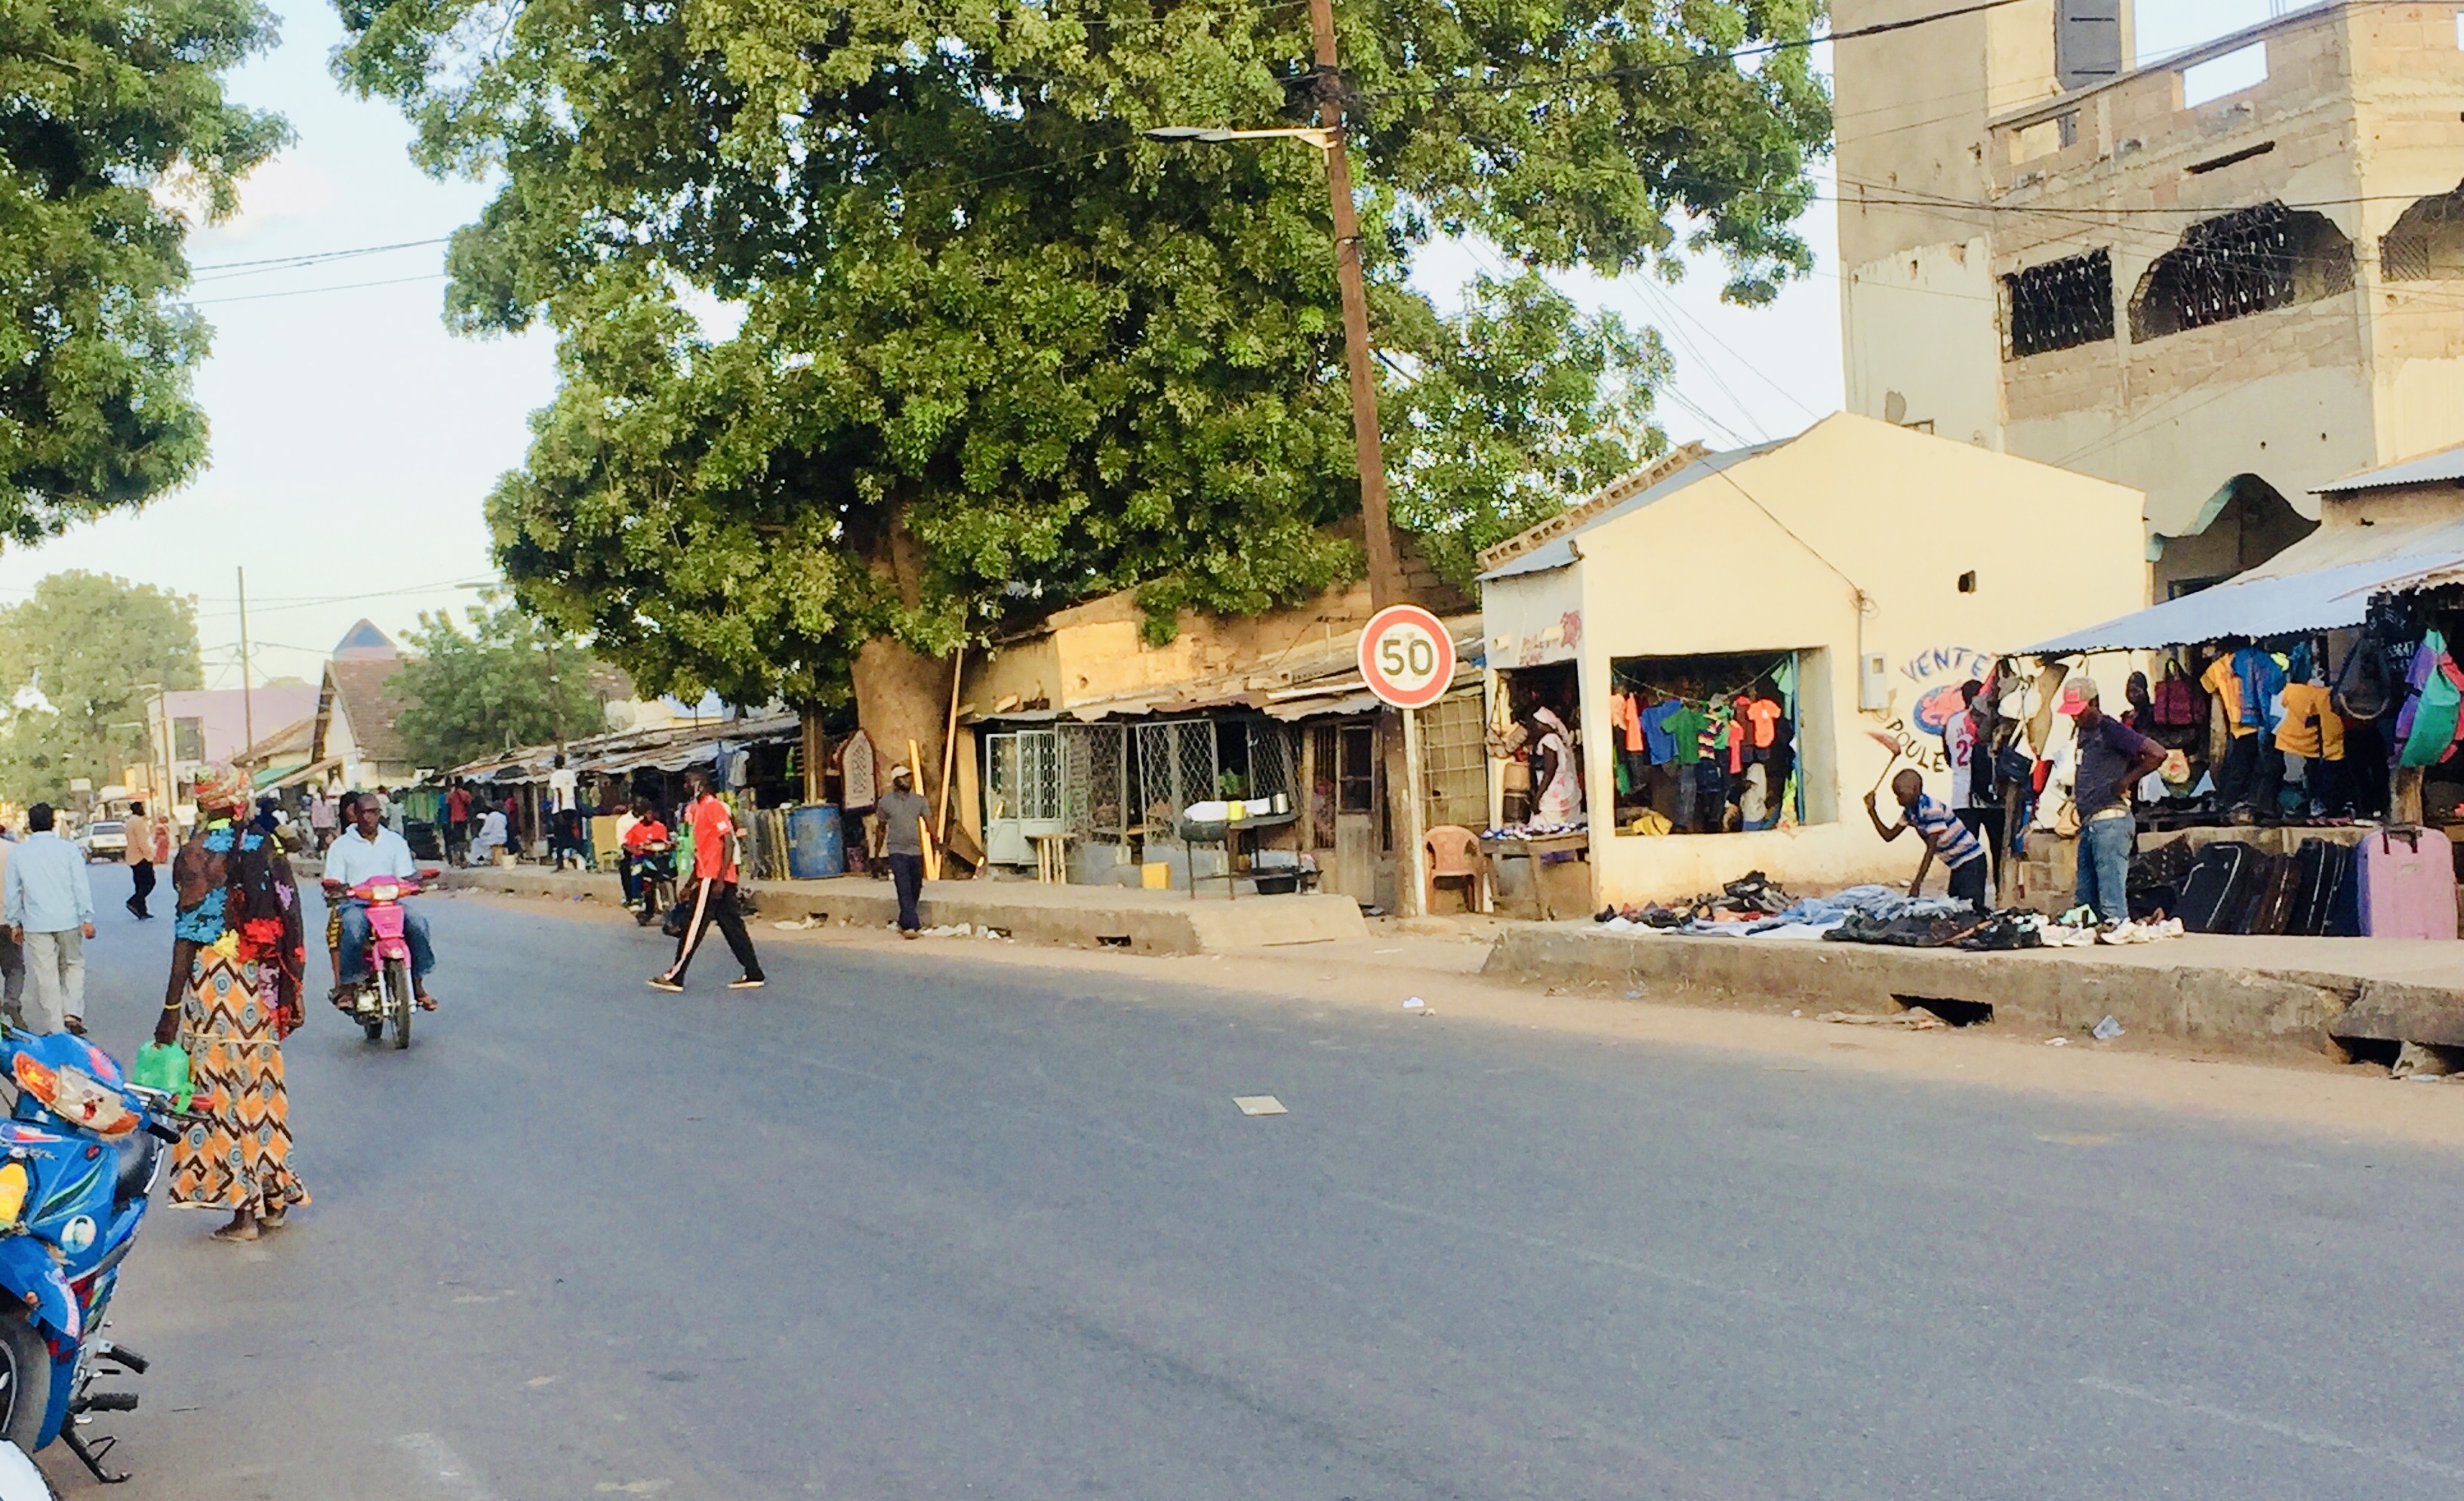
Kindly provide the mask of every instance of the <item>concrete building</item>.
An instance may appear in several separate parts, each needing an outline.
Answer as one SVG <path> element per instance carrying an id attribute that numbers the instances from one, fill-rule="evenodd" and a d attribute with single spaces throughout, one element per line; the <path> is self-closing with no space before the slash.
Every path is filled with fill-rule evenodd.
<path id="1" fill-rule="evenodd" d="M 2163 599 L 2253 567 L 2312 529 L 2321 485 L 2464 440 L 2464 26 L 2453 4 L 2339 3 L 2299 11 L 2146 66 L 2134 66 L 2127 0 L 2023 2 L 1837 44 L 1835 72 L 1845 384 L 1850 410 L 2107 478 L 2145 492 L 2153 598 Z M 1833 21 L 1840 32 L 1939 11 L 1934 0 L 1838 0 Z"/>
<path id="2" fill-rule="evenodd" d="M 1713 455 L 1680 454 L 1613 484 L 1568 513 L 1483 556 L 1483 631 L 1494 690 L 1520 714 L 1544 701 L 1576 725 L 1588 805 L 1592 906 L 1692 895 L 1758 870 L 1794 890 L 1825 891 L 1866 879 L 1906 880 L 1918 858 L 1914 841 L 1879 842 L 1859 805 L 1892 758 L 1874 734 L 1889 736 L 1940 797 L 1949 792 L 1939 736 L 1944 699 L 2003 654 L 2084 618 L 2134 608 L 2145 596 L 2140 494 L 2122 486 L 1843 412 L 1788 439 Z M 1726 831 L 1639 832 L 1620 776 L 1639 786 L 1664 770 L 1633 762 L 1616 708 L 1619 695 L 1721 702 L 1751 692 L 1782 706 L 1791 764 L 1771 761 L 1768 827 Z"/>

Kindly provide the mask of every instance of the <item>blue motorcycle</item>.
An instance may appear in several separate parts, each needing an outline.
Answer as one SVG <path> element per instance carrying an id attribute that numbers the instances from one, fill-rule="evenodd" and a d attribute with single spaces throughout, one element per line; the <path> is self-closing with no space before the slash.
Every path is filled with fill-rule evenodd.
<path id="1" fill-rule="evenodd" d="M 23 1307 L 0 1313 L 0 1438 L 30 1453 L 58 1440 L 105 1484 L 126 1479 L 102 1466 L 115 1439 L 87 1440 L 78 1430 L 93 1413 L 136 1409 L 135 1394 L 91 1390 L 99 1377 L 144 1372 L 145 1358 L 102 1336 L 120 1268 L 145 1215 L 165 1143 L 179 1139 L 172 1123 L 197 1120 L 163 1093 L 130 1084 L 117 1062 L 98 1047 L 73 1034 L 35 1035 L 9 1029 L 0 1039 L 0 1063 L 17 1096 L 9 1120 L 0 1120 L 0 1308 L 12 1300 Z"/>

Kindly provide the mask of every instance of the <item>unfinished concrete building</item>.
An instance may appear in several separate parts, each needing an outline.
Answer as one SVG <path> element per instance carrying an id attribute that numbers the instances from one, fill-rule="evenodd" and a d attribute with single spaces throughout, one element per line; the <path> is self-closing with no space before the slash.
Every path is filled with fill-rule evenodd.
<path id="1" fill-rule="evenodd" d="M 1835 67 L 1846 400 L 1850 409 L 2123 482 L 2146 493 L 2153 597 L 2164 599 L 2261 563 L 2317 524 L 2316 487 L 2362 470 L 2464 441 L 2464 7 L 2362 0 L 2305 9 L 2146 66 L 2134 65 L 2127 0 L 2026 0 L 1837 44 Z M 1836 0 L 1839 32 L 1942 11 L 1940 0 Z"/>

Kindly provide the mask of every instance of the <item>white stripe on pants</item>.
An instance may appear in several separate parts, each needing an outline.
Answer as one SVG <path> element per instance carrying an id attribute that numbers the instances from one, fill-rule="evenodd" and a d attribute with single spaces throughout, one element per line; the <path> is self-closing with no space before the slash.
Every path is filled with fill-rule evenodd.
<path id="1" fill-rule="evenodd" d="M 82 1017 L 85 974 L 81 930 L 74 928 L 57 932 L 27 931 L 23 943 L 28 979 L 23 1006 L 28 1031 L 54 1034 L 64 1029 L 65 1017 Z"/>

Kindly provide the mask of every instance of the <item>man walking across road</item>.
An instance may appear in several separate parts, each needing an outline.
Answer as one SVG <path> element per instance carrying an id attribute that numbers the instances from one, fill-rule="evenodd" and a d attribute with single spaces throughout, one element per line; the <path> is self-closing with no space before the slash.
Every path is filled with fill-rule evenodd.
<path id="1" fill-rule="evenodd" d="M 27 1029 L 37 1033 L 71 1032 L 83 1035 L 84 967 L 82 941 L 94 936 L 94 905 L 84 852 L 55 831 L 55 811 L 49 804 L 36 803 L 28 811 L 29 837 L 11 851 L 4 873 L 0 873 L 0 911 L 29 961 L 31 982 L 25 1004 Z"/>
<path id="2" fill-rule="evenodd" d="M 710 791 L 707 773 L 697 766 L 686 773 L 687 800 L 685 818 L 693 837 L 693 892 L 687 902 L 688 919 L 679 939 L 675 959 L 668 970 L 648 982 L 651 988 L 680 994 L 688 966 L 709 927 L 715 922 L 743 971 L 740 978 L 730 982 L 730 989 L 759 989 L 765 982 L 760 965 L 743 923 L 737 900 L 737 836 L 728 806 Z"/>
<path id="3" fill-rule="evenodd" d="M 132 803 L 125 824 L 125 859 L 131 871 L 133 891 L 125 905 L 134 916 L 142 920 L 151 917 L 146 903 L 156 884 L 156 862 L 167 860 L 167 821 L 149 817 L 143 803 Z"/>
<path id="4" fill-rule="evenodd" d="M 903 763 L 891 767 L 891 790 L 880 797 L 875 808 L 882 822 L 884 853 L 890 866 L 898 903 L 898 926 L 903 939 L 916 938 L 920 925 L 918 903 L 923 873 L 923 828 L 930 803 L 913 788 L 913 770 Z"/>

